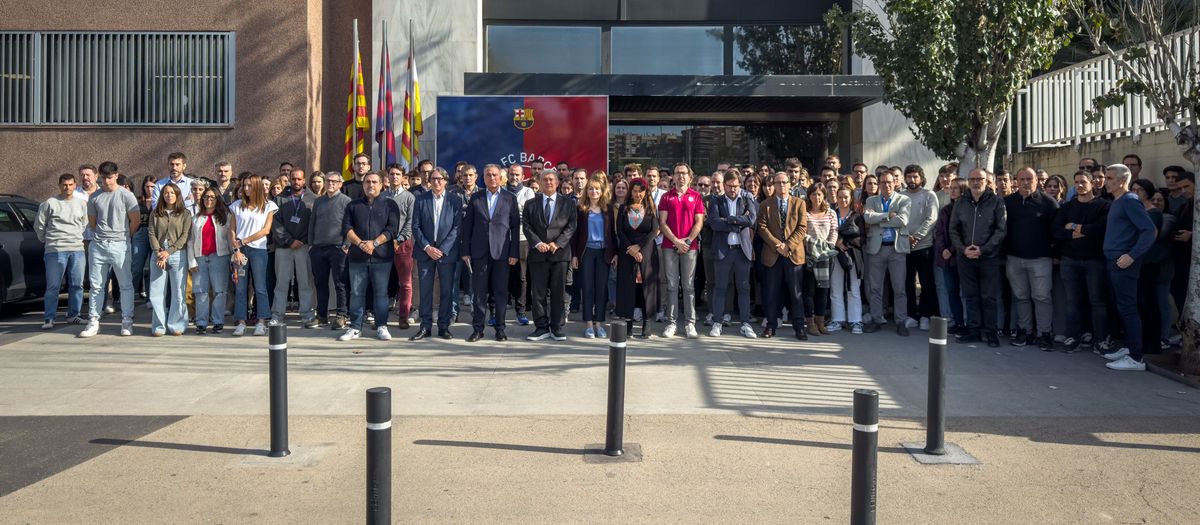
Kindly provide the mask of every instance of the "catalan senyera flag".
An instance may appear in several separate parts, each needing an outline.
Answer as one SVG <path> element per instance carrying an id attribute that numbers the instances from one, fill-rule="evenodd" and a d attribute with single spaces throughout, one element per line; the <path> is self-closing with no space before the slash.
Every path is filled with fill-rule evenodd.
<path id="1" fill-rule="evenodd" d="M 410 19 L 409 39 L 410 43 L 408 56 L 401 143 L 401 164 L 408 170 L 414 167 L 419 158 L 418 137 L 423 134 L 423 121 L 418 80 L 412 24 Z"/>
<path id="2" fill-rule="evenodd" d="M 382 45 L 382 53 L 380 65 L 377 111 L 375 125 L 375 139 L 378 145 L 381 163 L 378 168 L 383 169 L 387 166 L 396 162 L 396 151 L 390 61 L 390 56 L 387 45 L 386 28 L 385 24 Z"/>
<path id="3" fill-rule="evenodd" d="M 345 180 L 353 179 L 352 160 L 357 153 L 364 153 L 365 138 L 371 124 L 368 114 L 362 70 L 361 59 L 358 46 L 357 27 L 355 25 L 355 59 L 351 77 L 351 91 L 348 97 L 345 139 L 345 150 L 342 173 Z"/>

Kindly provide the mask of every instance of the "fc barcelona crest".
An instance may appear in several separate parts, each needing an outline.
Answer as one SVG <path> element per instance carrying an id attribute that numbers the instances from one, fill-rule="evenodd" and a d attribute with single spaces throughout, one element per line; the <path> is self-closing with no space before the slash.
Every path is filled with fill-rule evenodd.
<path id="1" fill-rule="evenodd" d="M 523 131 L 527 130 L 533 127 L 534 123 L 534 109 L 530 108 L 515 108 L 514 113 L 513 122 L 515 127 Z"/>

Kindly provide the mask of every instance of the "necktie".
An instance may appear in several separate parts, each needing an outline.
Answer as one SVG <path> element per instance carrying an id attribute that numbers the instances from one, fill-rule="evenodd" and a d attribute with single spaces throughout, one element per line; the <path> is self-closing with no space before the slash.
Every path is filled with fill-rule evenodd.
<path id="1" fill-rule="evenodd" d="M 787 216 L 787 200 L 783 198 L 780 198 L 779 201 L 781 213 L 780 212 L 781 220 L 781 226 L 786 228 Z"/>
<path id="2" fill-rule="evenodd" d="M 544 198 L 545 204 L 545 216 L 547 224 L 551 223 L 552 215 L 552 199 Z"/>
<path id="3" fill-rule="evenodd" d="M 436 241 L 438 237 L 438 227 L 440 212 L 440 203 L 439 199 L 435 198 L 434 200 L 433 217 L 433 239 Z"/>

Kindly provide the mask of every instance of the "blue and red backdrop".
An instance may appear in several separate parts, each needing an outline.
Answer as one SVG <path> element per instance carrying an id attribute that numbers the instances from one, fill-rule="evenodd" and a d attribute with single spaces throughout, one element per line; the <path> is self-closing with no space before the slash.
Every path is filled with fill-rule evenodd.
<path id="1" fill-rule="evenodd" d="M 534 161 L 566 162 L 573 168 L 581 167 L 590 170 L 607 169 L 608 145 L 608 99 L 602 96 L 438 96 L 437 104 L 436 164 L 452 171 L 455 163 L 461 160 L 475 165 L 481 176 L 484 164 L 493 163 L 505 167 L 512 164 L 530 165 Z"/>

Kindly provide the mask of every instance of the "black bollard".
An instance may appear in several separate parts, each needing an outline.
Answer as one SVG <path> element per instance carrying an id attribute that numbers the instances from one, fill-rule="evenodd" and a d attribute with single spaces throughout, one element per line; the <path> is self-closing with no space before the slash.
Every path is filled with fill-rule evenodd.
<path id="1" fill-rule="evenodd" d="M 269 327 L 269 379 L 270 413 L 270 457 L 283 457 L 289 455 L 287 418 L 288 418 L 287 383 L 287 337 L 285 325 L 280 324 Z"/>
<path id="2" fill-rule="evenodd" d="M 947 322 L 945 318 L 939 317 L 933 317 L 930 323 L 927 416 L 927 437 L 924 453 L 931 455 L 942 455 L 946 453 L 944 445 L 945 415 L 945 360 L 947 349 Z"/>
<path id="3" fill-rule="evenodd" d="M 876 521 L 876 485 L 878 426 L 878 394 L 875 390 L 859 389 L 854 391 L 853 414 L 852 474 L 851 525 L 874 525 Z"/>
<path id="4" fill-rule="evenodd" d="M 367 430 L 366 441 L 367 453 L 366 520 L 367 524 L 391 524 L 391 466 L 392 462 L 391 445 L 391 389 L 386 387 L 376 387 L 367 390 Z"/>
<path id="5" fill-rule="evenodd" d="M 623 426 L 626 350 L 628 331 L 626 324 L 621 322 L 612 322 L 610 326 L 610 348 L 606 437 L 604 455 L 616 457 L 623 455 Z"/>

